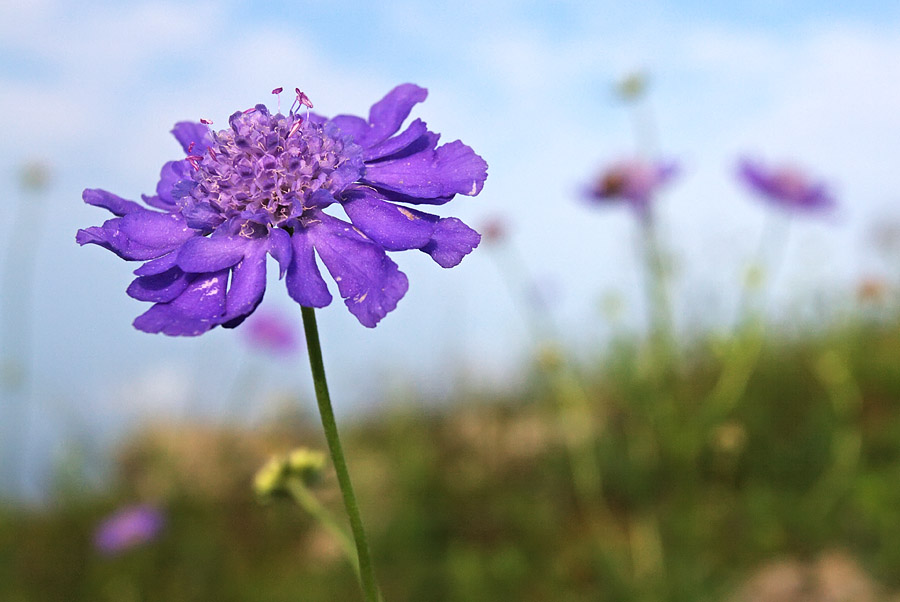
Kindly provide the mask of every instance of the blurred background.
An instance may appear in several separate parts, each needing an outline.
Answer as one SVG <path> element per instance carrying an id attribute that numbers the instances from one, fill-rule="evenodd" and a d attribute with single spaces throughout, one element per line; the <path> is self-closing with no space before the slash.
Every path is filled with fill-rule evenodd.
<path id="1" fill-rule="evenodd" d="M 456 269 L 442 270 L 422 253 L 395 254 L 411 290 L 376 329 L 364 329 L 338 302 L 318 313 L 327 372 L 387 600 L 876 600 L 900 593 L 900 519 L 900 332 L 896 291 L 900 281 L 900 7 L 894 2 L 841 3 L 553 2 L 427 3 L 59 2 L 0 2 L 0 109 L 6 116 L 0 158 L 0 598 L 12 600 L 353 600 L 358 596 L 349 566 L 314 514 L 286 501 L 258 504 L 250 482 L 269 455 L 300 446 L 324 449 L 303 344 L 281 351 L 250 336 L 251 324 L 183 340 L 139 333 L 130 324 L 144 305 L 124 295 L 134 266 L 97 247 L 77 247 L 74 232 L 108 217 L 80 200 L 83 188 L 102 188 L 132 200 L 154 191 L 161 165 L 181 152 L 170 131 L 176 121 L 206 118 L 222 125 L 233 111 L 267 102 L 274 87 L 302 88 L 322 115 L 362 114 L 395 85 L 411 81 L 429 89 L 429 100 L 413 109 L 446 142 L 460 138 L 489 162 L 485 191 L 440 208 L 489 236 Z M 832 211 L 798 211 L 753 189 L 737 175 L 740 157 L 751 157 L 825 184 L 836 202 Z M 609 165 L 631 159 L 672 161 L 678 168 L 641 214 L 629 200 L 591 198 Z M 92 538 L 105 516 L 131 504 L 149 504 L 166 518 L 149 541 L 114 553 L 100 551 Z M 272 270 L 263 308 L 299 339 L 300 314 Z M 313 493 L 337 515 L 343 516 L 334 479 L 327 467 Z"/>

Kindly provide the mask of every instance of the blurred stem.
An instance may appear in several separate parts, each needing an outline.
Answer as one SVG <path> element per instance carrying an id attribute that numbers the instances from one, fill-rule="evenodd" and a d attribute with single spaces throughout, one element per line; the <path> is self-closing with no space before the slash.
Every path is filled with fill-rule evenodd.
<path id="1" fill-rule="evenodd" d="M 628 526 L 629 544 L 632 555 L 633 576 L 635 584 L 647 593 L 658 593 L 664 589 L 666 574 L 663 545 L 658 519 L 655 512 L 651 511 L 630 518 Z"/>
<path id="2" fill-rule="evenodd" d="M 765 292 L 772 289 L 765 286 L 766 278 L 771 285 L 784 260 L 790 229 L 790 220 L 781 216 L 769 215 L 762 231 L 753 267 L 761 271 L 763 266 L 769 264 L 768 278 L 762 275 L 759 283 L 745 283 L 742 296 L 739 302 L 735 324 L 723 362 L 722 371 L 710 395 L 710 410 L 713 423 L 721 420 L 733 409 L 745 392 L 762 352 L 765 335 Z M 754 292 L 759 296 L 760 300 L 755 319 L 751 307 L 751 299 Z"/>
<path id="3" fill-rule="evenodd" d="M 348 560 L 359 578 L 361 579 L 360 567 L 354 542 L 344 529 L 340 527 L 335 519 L 304 484 L 297 478 L 293 478 L 288 481 L 287 488 L 295 502 L 307 512 L 329 532 L 336 538 L 345 556 Z"/>
<path id="4" fill-rule="evenodd" d="M 771 291 L 771 285 L 774 281 L 784 261 L 790 233 L 790 217 L 770 214 L 766 218 L 759 240 L 757 249 L 750 269 L 759 272 L 759 283 L 745 281 L 741 298 L 738 304 L 735 320 L 734 331 L 738 330 L 752 320 L 751 309 L 752 298 L 754 293 L 760 298 L 757 319 L 763 321 L 766 307 L 765 300 L 765 291 Z M 768 275 L 764 270 L 767 265 Z M 765 286 L 768 280 L 769 286 Z"/>
<path id="5" fill-rule="evenodd" d="M 862 446 L 862 432 L 859 426 L 862 407 L 862 393 L 852 371 L 852 367 L 846 356 L 846 350 L 836 346 L 822 354 L 814 367 L 820 381 L 824 387 L 833 407 L 835 424 L 831 445 L 832 461 L 830 467 L 824 471 L 814 488 L 814 495 L 809 497 L 817 502 L 814 509 L 820 513 L 818 520 L 824 521 L 828 520 L 828 516 L 838 505 L 844 495 L 851 490 L 854 476 L 859 469 Z"/>
<path id="6" fill-rule="evenodd" d="M 528 271 L 527 264 L 521 254 L 510 242 L 498 242 L 495 246 L 493 255 L 497 263 L 498 270 L 513 300 L 522 299 L 523 304 L 515 303 L 521 310 L 523 319 L 533 339 L 535 345 L 539 346 L 547 340 L 558 340 L 558 331 L 556 327 L 549 308 L 540 291 L 534 286 L 535 282 Z"/>
<path id="7" fill-rule="evenodd" d="M 638 154 L 647 156 L 651 156 L 657 152 L 659 145 L 659 132 L 653 112 L 649 104 L 644 97 L 628 100 L 635 142 Z"/>
<path id="8" fill-rule="evenodd" d="M 589 397 L 576 371 L 563 356 L 546 361 L 540 360 L 540 365 L 550 385 L 556 406 L 556 420 L 565 445 L 575 491 L 583 510 L 587 512 L 598 504 L 602 504 L 602 476 L 594 445 L 597 435 Z M 560 340 L 550 309 L 534 286 L 534 280 L 529 274 L 526 263 L 520 253 L 507 241 L 503 249 L 497 248 L 494 253 L 500 273 L 514 301 L 521 298 L 524 302 L 515 304 L 523 307 L 522 315 L 538 351 L 549 341 L 555 342 Z M 559 351 L 552 343 L 547 352 L 552 355 Z"/>
<path id="9" fill-rule="evenodd" d="M 301 310 L 311 369 L 318 406 L 330 453 L 342 494 L 355 542 L 359 565 L 361 585 L 367 602 L 378 602 L 379 595 L 368 543 L 341 444 L 328 389 L 314 309 L 302 306 Z"/>
<path id="10" fill-rule="evenodd" d="M 665 261 L 664 255 L 658 240 L 651 205 L 640 216 L 640 222 L 643 255 L 645 267 L 645 285 L 649 316 L 649 326 L 656 353 L 660 355 L 671 348 L 673 333 L 673 323 L 669 299 Z"/>

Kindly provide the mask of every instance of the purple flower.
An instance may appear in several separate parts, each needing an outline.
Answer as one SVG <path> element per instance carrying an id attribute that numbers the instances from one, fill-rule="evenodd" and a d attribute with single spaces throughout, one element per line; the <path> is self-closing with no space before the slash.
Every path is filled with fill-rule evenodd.
<path id="1" fill-rule="evenodd" d="M 218 325 L 230 328 L 240 324 L 260 304 L 265 290 L 267 254 L 276 260 L 290 296 L 302 306 L 326 307 L 333 299 L 318 267 L 317 255 L 333 278 L 347 307 L 365 327 L 374 327 L 408 291 L 407 278 L 385 252 L 417 249 L 428 254 L 442 267 L 453 267 L 478 245 L 481 236 L 455 217 L 442 218 L 415 208 L 420 205 L 442 205 L 458 194 L 477 195 L 486 179 L 487 163 L 459 140 L 438 146 L 438 137 L 418 118 L 397 134 L 414 105 L 425 100 L 427 90 L 408 83 L 395 88 L 371 108 L 368 120 L 347 114 L 327 119 L 300 109 L 312 103 L 300 93 L 287 115 L 271 114 L 263 104 L 231 116 L 229 128 L 215 132 L 204 123 L 179 122 L 173 130 L 187 157 L 164 164 L 155 195 L 142 197 L 149 208 L 99 189 L 84 190 L 84 202 L 110 210 L 116 217 L 99 226 L 79 230 L 76 242 L 98 244 L 131 261 L 143 261 L 127 291 L 131 297 L 155 304 L 133 322 L 140 331 L 173 335 L 198 335 Z M 350 221 L 329 214 L 324 210 L 339 205 Z"/>
<path id="2" fill-rule="evenodd" d="M 651 161 L 636 158 L 621 160 L 609 166 L 601 172 L 588 192 L 589 198 L 599 202 L 626 201 L 636 210 L 641 213 L 647 209 L 654 194 L 678 172 L 677 166 L 673 162 Z"/>
<path id="3" fill-rule="evenodd" d="M 282 314 L 271 311 L 259 311 L 248 320 L 244 331 L 249 344 L 255 347 L 272 353 L 288 355 L 297 351 L 299 347 L 296 333 L 293 323 L 288 321 Z"/>
<path id="4" fill-rule="evenodd" d="M 165 524 L 165 518 L 161 511 L 149 505 L 139 505 L 125 508 L 115 513 L 103 521 L 95 531 L 94 544 L 97 550 L 105 554 L 114 554 L 149 541 L 155 538 L 161 531 Z"/>
<path id="5" fill-rule="evenodd" d="M 768 167 L 747 158 L 738 161 L 738 176 L 748 187 L 768 201 L 777 206 L 790 210 L 806 211 L 825 210 L 833 208 L 836 202 L 827 188 L 822 182 L 813 182 L 803 171 L 790 167 Z"/>

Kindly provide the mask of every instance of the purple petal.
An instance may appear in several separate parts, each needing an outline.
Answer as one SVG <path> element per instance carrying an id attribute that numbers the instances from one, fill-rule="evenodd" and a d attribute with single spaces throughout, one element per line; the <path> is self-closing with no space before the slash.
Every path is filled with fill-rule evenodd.
<path id="1" fill-rule="evenodd" d="M 279 277 L 283 278 L 290 264 L 292 256 L 291 239 L 290 235 L 284 230 L 276 227 L 269 232 L 269 254 L 279 263 Z"/>
<path id="2" fill-rule="evenodd" d="M 166 162 L 160 172 L 160 179 L 156 188 L 158 199 L 156 206 L 170 210 L 176 206 L 177 200 L 173 194 L 173 190 L 177 183 L 190 178 L 190 166 L 186 160 Z"/>
<path id="3" fill-rule="evenodd" d="M 248 243 L 247 239 L 228 236 L 218 236 L 206 237 L 199 236 L 187 241 L 177 252 L 177 265 L 186 272 L 203 273 L 213 272 L 231 267 L 241 261 Z"/>
<path id="4" fill-rule="evenodd" d="M 187 274 L 177 267 L 173 267 L 166 271 L 153 275 L 141 276 L 132 281 L 126 292 L 130 296 L 138 300 L 159 303 L 163 303 L 171 301 L 181 294 L 197 275 Z"/>
<path id="5" fill-rule="evenodd" d="M 404 132 L 385 141 L 367 148 L 363 155 L 364 160 L 369 161 L 386 157 L 394 154 L 407 147 L 427 133 L 427 125 L 420 119 L 415 119 Z"/>
<path id="6" fill-rule="evenodd" d="M 209 330 L 222 322 L 225 311 L 226 286 L 228 278 L 228 270 L 222 270 L 214 273 L 201 275 L 189 284 L 185 291 L 171 302 L 165 303 L 157 303 L 134 321 L 133 325 L 139 330 L 150 333 L 161 333 L 173 336 L 197 336 Z"/>
<path id="7" fill-rule="evenodd" d="M 464 256 L 471 252 L 480 242 L 482 236 L 458 219 L 453 217 L 441 219 L 437 224 L 430 242 L 420 249 L 427 253 L 440 265 L 445 268 L 450 268 L 459 264 Z"/>
<path id="8" fill-rule="evenodd" d="M 405 194 L 376 186 L 370 183 L 365 183 L 366 187 L 373 189 L 386 200 L 390 202 L 394 202 L 414 204 L 442 205 L 453 199 L 455 195 L 427 198 L 422 198 Z"/>
<path id="9" fill-rule="evenodd" d="M 161 199 L 158 195 L 148 195 L 142 194 L 141 196 L 143 201 L 149 206 L 169 212 L 177 211 L 177 207 L 173 204 Z"/>
<path id="10" fill-rule="evenodd" d="M 835 201 L 825 184 L 812 182 L 805 173 L 796 168 L 785 166 L 770 168 L 749 159 L 742 159 L 738 166 L 738 175 L 749 187 L 771 202 L 784 208 L 807 210 L 828 209 L 834 207 Z"/>
<path id="11" fill-rule="evenodd" d="M 140 267 L 133 271 L 134 274 L 140 276 L 159 274 L 175 266 L 177 258 L 177 252 L 173 251 L 156 259 L 151 260 L 145 263 Z"/>
<path id="12" fill-rule="evenodd" d="M 356 141 L 359 145 L 369 148 L 383 141 L 398 131 L 403 122 L 408 116 L 414 105 L 424 101 L 427 96 L 427 89 L 411 84 L 401 84 L 393 89 L 381 100 L 371 107 L 369 117 L 370 131 L 365 144 Z"/>
<path id="13" fill-rule="evenodd" d="M 316 262 L 309 229 L 298 226 L 291 237 L 292 247 L 292 256 L 286 278 L 286 287 L 291 298 L 301 305 L 308 307 L 325 307 L 333 300 L 325 282 L 321 275 Z"/>
<path id="14" fill-rule="evenodd" d="M 104 190 L 98 189 L 85 189 L 83 192 L 83 200 L 88 204 L 104 208 L 108 210 L 115 215 L 120 217 L 132 212 L 141 211 L 146 211 L 146 209 L 136 202 L 124 199 Z"/>
<path id="15" fill-rule="evenodd" d="M 80 244 L 97 244 L 112 251 L 126 260 L 144 260 L 157 258 L 167 253 L 195 236 L 195 232 L 188 227 L 179 215 L 144 210 L 130 213 L 122 217 L 108 220 L 101 226 L 79 230 L 75 240 Z"/>
<path id="16" fill-rule="evenodd" d="M 373 327 L 389 312 L 393 310 L 408 288 L 407 278 L 387 256 L 381 246 L 367 238 L 347 223 L 323 214 L 322 221 L 314 225 L 310 229 L 315 248 L 329 272 L 335 280 L 348 308 L 364 326 Z"/>
<path id="17" fill-rule="evenodd" d="M 360 140 L 364 140 L 368 134 L 369 126 L 367 122 L 361 117 L 350 115 L 339 115 L 329 120 L 329 123 L 339 129 L 342 134 L 350 135 L 358 145 Z"/>
<path id="18" fill-rule="evenodd" d="M 424 101 L 427 95 L 427 90 L 413 84 L 403 84 L 393 89 L 381 100 L 371 107 L 368 123 L 358 117 L 346 115 L 340 115 L 330 120 L 332 124 L 336 125 L 343 133 L 351 135 L 355 143 L 367 149 L 380 144 L 397 132 L 415 104 Z"/>
<path id="19" fill-rule="evenodd" d="M 209 127 L 204 124 L 186 121 L 176 123 L 172 132 L 181 145 L 186 154 L 202 155 L 211 144 L 213 142 Z M 195 143 L 193 149 L 191 149 L 191 143 Z"/>
<path id="20" fill-rule="evenodd" d="M 455 141 L 432 150 L 426 150 L 406 158 L 367 164 L 365 180 L 373 183 L 378 187 L 421 198 L 443 197 L 458 194 L 473 196 L 479 193 L 487 176 L 487 163 L 471 149 L 460 141 Z"/>
<path id="21" fill-rule="evenodd" d="M 421 248 L 429 242 L 434 231 L 436 218 L 432 220 L 426 219 L 425 214 L 387 202 L 368 189 L 361 188 L 346 192 L 342 205 L 353 224 L 365 233 L 370 238 L 382 246 L 385 250 L 392 251 Z"/>
<path id="22" fill-rule="evenodd" d="M 227 292 L 226 301 L 226 313 L 231 320 L 245 317 L 254 311 L 263 298 L 266 284 L 266 255 L 269 241 L 259 240 L 249 245 L 243 258 L 233 270 L 230 285 Z"/>

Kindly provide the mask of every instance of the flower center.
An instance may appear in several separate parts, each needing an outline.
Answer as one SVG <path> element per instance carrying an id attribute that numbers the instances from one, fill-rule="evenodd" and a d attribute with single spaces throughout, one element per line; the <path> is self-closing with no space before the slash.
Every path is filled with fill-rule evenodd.
<path id="1" fill-rule="evenodd" d="M 193 168 L 190 175 L 193 185 L 185 201 L 185 216 L 202 215 L 206 223 L 215 222 L 215 227 L 226 221 L 232 222 L 247 237 L 259 226 L 278 226 L 310 209 L 327 205 L 349 184 L 359 179 L 364 171 L 361 148 L 333 127 L 291 111 L 289 115 L 271 114 L 263 104 L 232 115 L 229 121 L 232 128 L 213 133 L 213 142 L 202 157 L 189 153 L 187 160 Z"/>
<path id="2" fill-rule="evenodd" d="M 809 187 L 809 183 L 803 173 L 798 170 L 790 168 L 784 168 L 773 174 L 773 186 L 781 195 L 794 200 L 802 198 Z"/>

